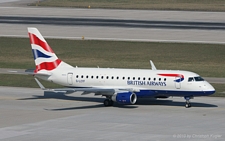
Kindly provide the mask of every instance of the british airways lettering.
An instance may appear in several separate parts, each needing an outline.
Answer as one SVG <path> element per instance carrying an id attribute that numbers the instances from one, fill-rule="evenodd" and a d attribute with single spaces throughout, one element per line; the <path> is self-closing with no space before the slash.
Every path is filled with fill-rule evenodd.
<path id="1" fill-rule="evenodd" d="M 143 85 L 156 86 L 166 86 L 166 82 L 162 82 L 150 81 L 136 81 L 128 80 L 127 83 L 127 85 Z"/>

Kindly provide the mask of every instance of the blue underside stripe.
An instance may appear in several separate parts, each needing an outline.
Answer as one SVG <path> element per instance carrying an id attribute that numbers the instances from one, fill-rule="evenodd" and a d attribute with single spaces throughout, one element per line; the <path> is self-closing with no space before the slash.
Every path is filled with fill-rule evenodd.
<path id="1" fill-rule="evenodd" d="M 183 96 L 181 97 L 186 96 L 205 96 L 210 95 L 216 92 L 214 91 L 175 91 L 159 90 L 141 90 L 141 91 L 136 93 L 138 97 L 151 96 L 155 97 L 156 96 Z"/>
<path id="2" fill-rule="evenodd" d="M 215 91 L 179 91 L 163 90 L 140 90 L 140 92 L 135 92 L 138 98 L 139 97 L 149 97 L 164 96 L 182 96 L 180 97 L 189 96 L 195 96 L 193 97 L 200 96 L 206 96 L 211 95 L 215 93 Z M 69 87 L 72 88 L 92 88 L 90 87 Z"/>

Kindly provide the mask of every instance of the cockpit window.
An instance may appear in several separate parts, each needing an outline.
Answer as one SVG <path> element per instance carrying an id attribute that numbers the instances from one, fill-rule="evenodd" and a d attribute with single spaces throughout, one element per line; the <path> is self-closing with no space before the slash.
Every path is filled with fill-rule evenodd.
<path id="1" fill-rule="evenodd" d="M 188 82 L 190 82 L 194 81 L 194 78 L 193 77 L 189 77 L 188 80 Z"/>
<path id="2" fill-rule="evenodd" d="M 195 81 L 204 81 L 204 79 L 200 77 L 194 77 Z"/>

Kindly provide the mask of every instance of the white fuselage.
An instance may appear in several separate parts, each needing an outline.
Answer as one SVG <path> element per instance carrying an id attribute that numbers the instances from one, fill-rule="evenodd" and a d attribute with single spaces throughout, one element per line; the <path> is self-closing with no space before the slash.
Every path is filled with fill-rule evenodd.
<path id="1" fill-rule="evenodd" d="M 200 78 L 198 74 L 192 72 L 186 71 L 159 70 L 135 69 L 124 69 L 102 68 L 69 68 L 65 69 L 57 69 L 52 71 L 52 75 L 49 77 L 40 77 L 43 79 L 68 87 L 79 87 L 84 88 L 84 87 L 107 88 L 119 88 L 123 89 L 127 88 L 131 88 L 135 89 L 141 92 L 136 92 L 137 96 L 200 96 L 214 94 L 215 90 L 208 82 L 203 80 L 201 81 L 195 81 L 193 77 Z M 190 78 L 193 78 L 193 81 L 189 81 Z M 167 75 L 172 75 L 171 77 Z M 173 76 L 175 74 L 178 76 Z"/>

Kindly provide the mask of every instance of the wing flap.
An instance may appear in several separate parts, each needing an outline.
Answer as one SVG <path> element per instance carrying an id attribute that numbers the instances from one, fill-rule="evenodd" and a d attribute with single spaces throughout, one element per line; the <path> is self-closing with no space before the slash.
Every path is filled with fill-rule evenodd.
<path id="1" fill-rule="evenodd" d="M 85 95 L 93 93 L 96 95 L 104 95 L 102 94 L 107 95 L 113 95 L 115 93 L 115 89 L 107 88 L 97 88 L 91 87 L 93 88 L 65 88 L 53 89 L 50 90 L 54 91 L 66 91 L 66 94 L 69 94 L 75 92 L 83 92 L 82 95 Z"/>

